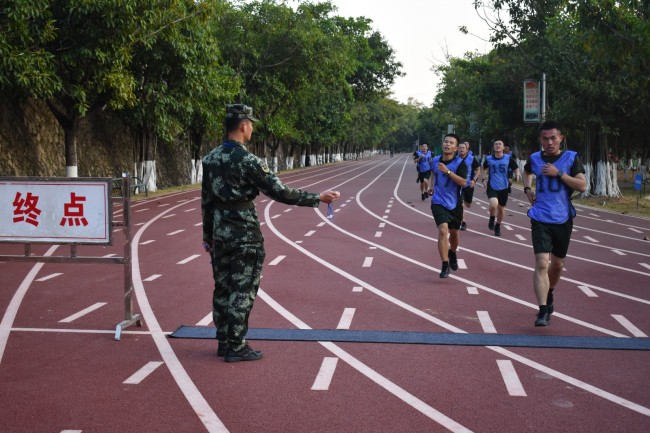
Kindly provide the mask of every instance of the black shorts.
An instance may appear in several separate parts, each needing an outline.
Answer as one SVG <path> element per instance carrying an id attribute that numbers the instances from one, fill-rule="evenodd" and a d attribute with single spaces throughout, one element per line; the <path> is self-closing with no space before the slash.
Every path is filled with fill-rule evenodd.
<path id="1" fill-rule="evenodd" d="M 498 200 L 498 204 L 503 207 L 505 207 L 507 203 L 508 199 L 508 190 L 507 188 L 503 190 L 495 190 L 489 185 L 488 184 L 487 190 L 487 194 L 488 198 L 492 198 L 496 197 Z"/>
<path id="2" fill-rule="evenodd" d="M 462 192 L 462 198 L 464 202 L 471 204 L 473 200 L 474 188 L 465 188 L 461 190 Z"/>
<path id="3" fill-rule="evenodd" d="M 430 178 L 432 173 L 430 169 L 429 171 L 419 172 L 418 173 L 418 178 L 417 182 L 421 183 L 422 182 L 425 180 L 431 179 Z"/>
<path id="4" fill-rule="evenodd" d="M 542 253 L 550 253 L 559 258 L 564 258 L 566 257 L 573 229 L 573 219 L 570 218 L 568 221 L 562 224 L 556 224 L 544 223 L 531 219 L 532 241 L 534 252 L 535 254 Z"/>
<path id="5" fill-rule="evenodd" d="M 457 230 L 461 228 L 460 227 L 463 217 L 463 208 L 460 201 L 458 206 L 454 209 L 450 210 L 439 204 L 431 203 L 431 211 L 437 226 L 446 223 L 448 224 L 448 228 Z"/>

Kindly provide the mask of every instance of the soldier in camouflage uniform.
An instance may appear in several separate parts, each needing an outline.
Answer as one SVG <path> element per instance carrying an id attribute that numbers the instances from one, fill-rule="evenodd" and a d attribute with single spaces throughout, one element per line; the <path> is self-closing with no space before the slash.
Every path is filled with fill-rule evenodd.
<path id="1" fill-rule="evenodd" d="M 203 239 L 205 249 L 211 254 L 215 286 L 213 296 L 213 320 L 217 329 L 218 349 L 216 353 L 228 362 L 255 360 L 262 358 L 262 352 L 254 350 L 246 343 L 249 316 L 258 290 L 265 253 L 258 217 L 253 201 L 260 191 L 274 200 L 291 205 L 317 207 L 320 202 L 330 203 L 340 196 L 338 192 L 330 191 L 319 194 L 286 187 L 261 159 L 247 151 L 244 144 L 250 140 L 255 120 L 251 107 L 240 104 L 227 105 L 225 123 L 227 140 L 203 158 L 203 173 L 201 201 L 203 220 Z"/>

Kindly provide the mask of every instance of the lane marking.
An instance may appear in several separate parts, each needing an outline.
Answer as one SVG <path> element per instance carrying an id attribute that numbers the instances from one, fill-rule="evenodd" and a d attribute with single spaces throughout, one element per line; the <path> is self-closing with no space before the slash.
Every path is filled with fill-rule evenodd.
<path id="1" fill-rule="evenodd" d="M 461 269 L 468 269 L 468 268 L 464 259 L 459 259 L 457 260 L 458 264 L 458 268 Z"/>
<path id="2" fill-rule="evenodd" d="M 382 232 L 381 231 L 377 231 L 374 236 L 376 238 L 380 238 L 382 236 Z"/>
<path id="3" fill-rule="evenodd" d="M 108 258 L 116 256 L 118 254 L 112 253 L 108 254 L 105 255 L 101 257 L 105 258 Z"/>
<path id="4" fill-rule="evenodd" d="M 593 213 L 589 213 L 589 215 L 594 216 L 592 217 L 600 218 L 600 215 Z"/>
<path id="5" fill-rule="evenodd" d="M 163 275 L 160 274 L 154 274 L 145 279 L 142 280 L 148 282 L 153 281 L 157 279 Z"/>
<path id="6" fill-rule="evenodd" d="M 334 357 L 325 357 L 322 362 L 321 367 L 310 390 L 315 390 L 324 391 L 328 390 L 336 368 L 338 360 L 338 358 Z"/>
<path id="7" fill-rule="evenodd" d="M 183 265 L 191 261 L 196 259 L 197 258 L 201 256 L 199 254 L 195 254 L 195 255 L 190 256 L 187 258 L 183 260 L 178 262 L 178 263 L 176 264 Z"/>
<path id="8" fill-rule="evenodd" d="M 339 206 L 342 208 L 346 206 L 348 204 L 344 203 Z"/>
<path id="9" fill-rule="evenodd" d="M 594 292 L 587 286 L 583 285 L 578 286 L 578 288 L 582 291 L 589 297 L 598 297 L 598 295 Z"/>
<path id="10" fill-rule="evenodd" d="M 519 240 L 524 241 L 527 239 L 523 236 L 519 234 L 516 234 L 515 237 L 517 237 Z"/>
<path id="11" fill-rule="evenodd" d="M 630 227 L 628 227 L 628 229 L 636 233 L 642 234 L 643 232 L 643 231 Z"/>
<path id="12" fill-rule="evenodd" d="M 513 364 L 511 360 L 496 360 L 497 364 L 503 379 L 505 385 L 508 392 L 510 396 L 525 396 L 527 395 L 519 378 L 517 374 Z"/>
<path id="13" fill-rule="evenodd" d="M 385 224 L 387 223 L 384 222 L 380 223 L 378 227 L 381 228 L 383 228 L 387 225 Z"/>
<path id="14" fill-rule="evenodd" d="M 504 225 L 505 229 L 509 231 L 513 231 L 514 229 L 509 225 Z"/>
<path id="15" fill-rule="evenodd" d="M 611 251 L 618 255 L 624 256 L 627 255 L 625 252 L 615 249 L 614 249 Z"/>
<path id="16" fill-rule="evenodd" d="M 191 208 L 186 210 L 183 212 L 188 213 L 196 210 L 196 208 Z"/>
<path id="17" fill-rule="evenodd" d="M 363 287 L 359 286 L 354 286 L 352 291 L 355 292 L 361 292 L 363 291 Z"/>
<path id="18" fill-rule="evenodd" d="M 82 430 L 63 430 L 59 433 L 82 433 Z"/>
<path id="19" fill-rule="evenodd" d="M 316 231 L 315 230 L 311 230 L 309 231 L 303 236 L 308 237 L 309 237 L 313 235 Z"/>
<path id="20" fill-rule="evenodd" d="M 611 316 L 618 322 L 635 337 L 646 338 L 648 336 L 633 324 L 627 318 L 622 315 L 612 314 Z"/>
<path id="21" fill-rule="evenodd" d="M 284 213 L 287 213 L 292 211 L 294 209 L 290 208 L 287 208 L 289 209 L 284 210 Z"/>
<path id="22" fill-rule="evenodd" d="M 86 315 L 106 305 L 106 302 L 98 302 L 70 316 L 59 321 L 59 323 L 70 323 L 77 319 Z"/>
<path id="23" fill-rule="evenodd" d="M 139 209 L 134 211 L 134 213 L 138 213 L 143 212 L 149 210 L 148 208 L 142 208 L 144 209 Z"/>
<path id="24" fill-rule="evenodd" d="M 41 282 L 46 281 L 50 279 L 54 278 L 58 276 L 63 275 L 63 273 L 53 273 L 51 274 L 35 280 L 36 281 Z"/>
<path id="25" fill-rule="evenodd" d="M 164 363 L 160 361 L 151 361 L 146 364 L 139 370 L 123 382 L 125 384 L 139 384 L 159 367 Z"/>
<path id="26" fill-rule="evenodd" d="M 213 325 L 213 316 L 211 311 L 209 314 L 205 316 L 202 320 L 197 323 L 196 326 L 206 326 Z"/>
<path id="27" fill-rule="evenodd" d="M 327 222 L 322 222 L 318 224 L 317 223 L 317 227 L 323 227 L 326 223 Z"/>
<path id="28" fill-rule="evenodd" d="M 384 212 L 386 214 L 388 214 L 392 211 L 390 209 L 386 209 Z"/>
<path id="29" fill-rule="evenodd" d="M 298 240 L 294 242 L 298 244 L 304 243 L 303 242 L 302 240 Z"/>
<path id="30" fill-rule="evenodd" d="M 164 204 L 160 204 L 157 206 L 161 207 L 165 207 L 171 205 L 168 203 L 162 203 Z"/>
<path id="31" fill-rule="evenodd" d="M 599 241 L 589 236 L 583 236 L 584 239 L 586 239 L 591 242 L 595 243 L 599 243 Z"/>
<path id="32" fill-rule="evenodd" d="M 278 255 L 274 260 L 269 263 L 269 266 L 274 266 L 278 264 L 284 259 L 287 257 L 284 255 Z"/>
<path id="33" fill-rule="evenodd" d="M 650 269 L 650 264 L 643 263 L 639 263 L 639 265 L 641 265 L 643 267 Z"/>
<path id="34" fill-rule="evenodd" d="M 478 295 L 479 293 L 478 288 L 476 287 L 471 286 L 467 287 L 468 294 L 474 295 Z"/>
<path id="35" fill-rule="evenodd" d="M 167 215 L 161 218 L 166 219 L 171 218 L 175 216 L 177 214 L 171 214 Z"/>
<path id="36" fill-rule="evenodd" d="M 140 245 L 147 245 L 151 243 L 155 242 L 155 240 L 146 240 L 148 241 L 141 242 Z"/>
<path id="37" fill-rule="evenodd" d="M 183 232 L 186 230 L 182 229 L 179 229 L 181 230 L 172 231 L 174 232 L 167 233 L 168 236 L 172 236 Z"/>
<path id="38" fill-rule="evenodd" d="M 364 260 L 362 267 L 371 267 L 373 261 L 373 257 L 366 257 Z"/>
<path id="39" fill-rule="evenodd" d="M 271 218 L 271 219 L 275 219 L 281 216 L 282 215 L 278 214 L 272 217 Z"/>
<path id="40" fill-rule="evenodd" d="M 345 308 L 343 313 L 336 328 L 337 329 L 349 329 L 355 313 L 356 312 L 356 308 Z"/>
<path id="41" fill-rule="evenodd" d="M 487 311 L 477 311 L 477 316 L 482 328 L 485 334 L 486 333 L 497 333 L 497 331 Z"/>
<path id="42" fill-rule="evenodd" d="M 339 208 L 337 209 L 336 210 L 335 208 L 334 213 L 336 213 L 340 212 L 341 209 Z"/>

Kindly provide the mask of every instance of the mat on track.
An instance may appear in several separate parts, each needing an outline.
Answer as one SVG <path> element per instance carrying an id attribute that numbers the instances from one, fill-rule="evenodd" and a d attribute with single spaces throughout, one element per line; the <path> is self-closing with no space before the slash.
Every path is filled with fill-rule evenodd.
<path id="1" fill-rule="evenodd" d="M 581 336 L 542 336 L 503 334 L 472 334 L 386 331 L 340 330 L 251 328 L 246 338 L 250 340 L 293 341 L 319 341 L 342 342 L 411 344 L 520 347 L 625 350 L 650 350 L 650 338 L 595 337 Z M 216 329 L 212 327 L 182 326 L 168 336 L 174 338 L 197 339 L 216 339 Z"/>

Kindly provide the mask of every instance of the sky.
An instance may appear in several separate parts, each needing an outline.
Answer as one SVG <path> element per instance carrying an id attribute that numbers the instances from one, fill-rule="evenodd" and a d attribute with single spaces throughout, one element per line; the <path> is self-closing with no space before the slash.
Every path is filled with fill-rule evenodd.
<path id="1" fill-rule="evenodd" d="M 462 57 L 467 52 L 477 51 L 482 54 L 488 53 L 492 46 L 487 40 L 490 34 L 488 26 L 479 16 L 474 9 L 472 0 L 330 0 L 338 9 L 337 16 L 352 17 L 365 16 L 373 21 L 372 28 L 380 32 L 395 52 L 395 59 L 403 64 L 402 70 L 407 76 L 397 78 L 392 88 L 393 93 L 392 98 L 404 104 L 411 97 L 429 107 L 432 103 L 440 80 L 431 69 L 433 65 L 445 64 L 446 53 L 453 57 Z M 458 30 L 460 26 L 466 26 L 470 34 L 465 35 Z"/>

